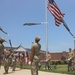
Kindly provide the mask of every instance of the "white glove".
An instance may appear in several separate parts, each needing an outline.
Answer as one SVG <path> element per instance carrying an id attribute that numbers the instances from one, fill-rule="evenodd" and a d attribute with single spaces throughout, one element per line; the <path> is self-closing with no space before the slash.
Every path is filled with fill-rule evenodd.
<path id="1" fill-rule="evenodd" d="M 46 62 L 48 61 L 47 59 Z"/>
<path id="2" fill-rule="evenodd" d="M 68 58 L 69 61 L 71 58 Z"/>
<path id="3" fill-rule="evenodd" d="M 28 64 L 31 65 L 31 61 L 29 61 Z"/>
<path id="4" fill-rule="evenodd" d="M 14 58 L 12 61 L 15 62 Z"/>

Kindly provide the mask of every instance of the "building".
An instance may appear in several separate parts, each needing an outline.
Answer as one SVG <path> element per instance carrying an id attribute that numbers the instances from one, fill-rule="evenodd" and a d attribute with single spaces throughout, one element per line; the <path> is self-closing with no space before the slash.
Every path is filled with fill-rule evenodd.
<path id="1" fill-rule="evenodd" d="M 56 61 L 54 60 L 58 61 L 63 60 L 67 60 L 68 58 L 68 52 L 64 51 L 62 52 L 49 53 L 51 54 L 51 60 Z M 32 50 L 28 48 L 24 48 L 24 47 L 20 45 L 21 46 L 16 47 L 12 47 L 12 51 L 23 52 L 27 51 L 30 56 L 31 51 Z M 42 50 L 41 50 L 40 54 L 40 58 L 41 60 L 45 60 L 46 58 L 46 51 Z M 5 47 L 5 49 L 9 48 L 11 47 Z M 74 53 L 75 55 L 75 52 Z"/>

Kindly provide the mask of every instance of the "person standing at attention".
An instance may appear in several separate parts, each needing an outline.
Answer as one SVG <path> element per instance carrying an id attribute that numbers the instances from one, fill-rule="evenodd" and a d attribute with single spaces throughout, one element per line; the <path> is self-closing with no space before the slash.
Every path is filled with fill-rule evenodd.
<path id="1" fill-rule="evenodd" d="M 69 63 L 68 64 L 68 71 L 72 70 L 73 72 L 74 67 L 73 69 L 74 65 L 74 53 L 72 49 L 70 48 L 69 47 L 68 59 Z"/>
<path id="2" fill-rule="evenodd" d="M 39 45 L 40 37 L 38 35 L 35 39 L 35 43 L 32 43 L 31 52 L 29 59 L 28 65 L 29 64 L 30 65 L 31 63 L 31 75 L 38 75 L 38 67 L 39 59 L 39 55 L 41 47 L 40 43 Z"/>
<path id="3" fill-rule="evenodd" d="M 50 64 L 51 60 L 51 54 L 48 52 L 47 56 L 46 61 L 45 69 L 49 69 L 47 70 L 51 69 L 51 62 Z"/>
<path id="4" fill-rule="evenodd" d="M 2 61 L 1 56 L 4 52 L 4 47 L 3 42 L 4 44 L 5 40 L 3 37 L 0 37 L 0 69 L 1 67 L 1 59 Z"/>

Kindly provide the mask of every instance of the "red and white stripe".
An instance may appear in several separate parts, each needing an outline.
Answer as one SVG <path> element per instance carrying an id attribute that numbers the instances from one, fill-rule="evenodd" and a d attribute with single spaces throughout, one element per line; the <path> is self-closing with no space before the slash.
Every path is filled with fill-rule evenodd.
<path id="1" fill-rule="evenodd" d="M 63 15 L 54 1 L 53 4 L 50 4 L 48 1 L 48 9 L 54 17 L 55 19 L 55 23 L 58 27 L 62 22 L 61 18 L 64 17 L 64 13 Z"/>

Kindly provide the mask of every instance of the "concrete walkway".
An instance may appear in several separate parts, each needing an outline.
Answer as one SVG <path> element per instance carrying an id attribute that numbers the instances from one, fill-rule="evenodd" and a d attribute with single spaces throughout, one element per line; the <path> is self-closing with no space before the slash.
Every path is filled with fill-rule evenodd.
<path id="1" fill-rule="evenodd" d="M 9 72 L 10 73 L 6 74 L 5 75 L 31 75 L 31 71 L 27 69 L 22 69 L 16 68 L 16 71 L 12 71 L 11 67 L 9 70 Z M 70 75 L 68 74 L 63 74 L 57 73 L 45 72 L 39 71 L 39 75 Z M 4 69 L 2 65 L 0 71 L 0 75 L 4 75 L 4 73 Z"/>

